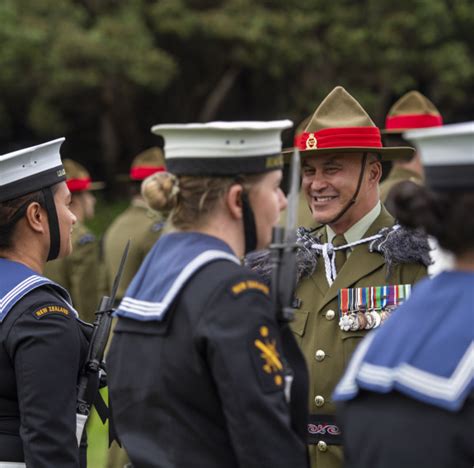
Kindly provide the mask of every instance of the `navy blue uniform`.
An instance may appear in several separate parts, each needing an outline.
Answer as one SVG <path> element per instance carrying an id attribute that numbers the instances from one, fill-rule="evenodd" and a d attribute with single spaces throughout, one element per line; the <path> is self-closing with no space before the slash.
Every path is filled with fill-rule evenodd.
<path id="1" fill-rule="evenodd" d="M 255 274 L 235 263 L 224 259 L 219 259 L 203 266 L 188 279 L 161 320 L 142 320 L 122 316 L 118 321 L 107 362 L 113 415 L 118 433 L 135 467 L 191 467 L 222 468 L 243 467 L 250 468 L 307 467 L 305 424 L 292 418 L 292 414 L 306 413 L 306 398 L 295 398 L 302 386 L 306 390 L 306 369 L 301 354 L 292 362 L 285 362 L 288 349 L 295 344 L 290 330 L 282 331 L 277 322 L 267 286 L 260 282 Z M 291 402 L 285 398 L 285 373 L 290 367 L 294 377 Z M 153 264 L 154 252 L 159 256 L 159 245 L 173 237 L 179 233 L 162 237 L 141 269 Z M 136 310 L 145 305 L 141 302 Z"/>
<path id="2" fill-rule="evenodd" d="M 20 298 L 0 321 L 0 461 L 25 462 L 28 467 L 43 468 L 55 466 L 63 468 L 76 468 L 80 466 L 80 454 L 76 437 L 76 388 L 78 375 L 86 356 L 91 327 L 77 320 L 75 311 L 70 307 L 55 287 L 44 283 Z M 9 296 L 3 295 L 3 306 Z M 85 452 L 81 464 L 85 467 Z"/>

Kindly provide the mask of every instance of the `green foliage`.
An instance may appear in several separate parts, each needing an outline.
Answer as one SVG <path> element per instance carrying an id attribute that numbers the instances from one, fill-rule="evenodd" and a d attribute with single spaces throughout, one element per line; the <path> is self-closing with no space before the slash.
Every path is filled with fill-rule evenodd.
<path id="1" fill-rule="evenodd" d="M 4 0 L 0 4 L 0 85 L 4 91 L 0 97 L 0 139 L 10 139 L 67 136 L 73 156 L 104 172 L 124 170 L 134 154 L 155 142 L 148 128 L 158 122 L 209 119 L 265 119 L 292 117 L 297 123 L 313 111 L 322 98 L 336 85 L 341 84 L 362 102 L 378 125 L 383 126 L 384 113 L 399 96 L 410 89 L 417 89 L 429 96 L 441 110 L 446 122 L 472 119 L 474 84 L 474 12 L 470 0 L 365 0 L 357 2 L 345 0 L 129 0 Z"/>

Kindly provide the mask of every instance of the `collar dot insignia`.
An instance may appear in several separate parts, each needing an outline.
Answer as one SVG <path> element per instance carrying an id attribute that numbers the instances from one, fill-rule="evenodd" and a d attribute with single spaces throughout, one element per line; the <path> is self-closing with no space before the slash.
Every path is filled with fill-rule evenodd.
<path id="1" fill-rule="evenodd" d="M 265 393 L 284 389 L 284 377 L 283 379 L 284 368 L 281 359 L 280 344 L 277 338 L 277 334 L 272 325 L 262 325 L 252 334 L 251 353 L 254 366 L 259 382 Z"/>

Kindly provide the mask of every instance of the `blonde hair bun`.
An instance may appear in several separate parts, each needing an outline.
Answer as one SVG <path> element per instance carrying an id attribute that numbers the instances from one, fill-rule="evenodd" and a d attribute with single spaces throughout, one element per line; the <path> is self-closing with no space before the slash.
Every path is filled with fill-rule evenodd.
<path id="1" fill-rule="evenodd" d="M 157 211 L 169 211 L 175 207 L 177 203 L 177 198 L 179 191 L 178 179 L 174 175 L 167 172 L 158 172 L 145 179 L 142 183 L 141 188 L 141 193 L 149 207 Z"/>

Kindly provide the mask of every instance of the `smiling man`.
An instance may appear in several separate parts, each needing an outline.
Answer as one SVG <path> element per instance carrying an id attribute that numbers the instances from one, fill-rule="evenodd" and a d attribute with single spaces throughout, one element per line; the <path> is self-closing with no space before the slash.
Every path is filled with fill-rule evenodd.
<path id="1" fill-rule="evenodd" d="M 331 395 L 357 345 L 370 329 L 381 326 L 396 306 L 408 296 L 412 285 L 426 274 L 429 247 L 424 237 L 394 225 L 395 221 L 382 205 L 379 196 L 379 183 L 382 172 L 381 160 L 408 160 L 415 150 L 409 147 L 389 148 L 382 147 L 380 132 L 360 104 L 341 87 L 337 87 L 328 95 L 315 112 L 303 132 L 296 136 L 296 146 L 300 148 L 302 164 L 302 188 L 316 225 L 316 229 L 301 231 L 306 247 L 316 258 L 316 266 L 311 276 L 301 279 L 296 292 L 296 317 L 291 326 L 306 358 L 310 374 L 309 400 L 310 422 L 308 430 L 312 468 L 333 468 L 342 466 L 343 458 L 341 432 L 334 418 L 335 407 L 331 399 Z"/>

